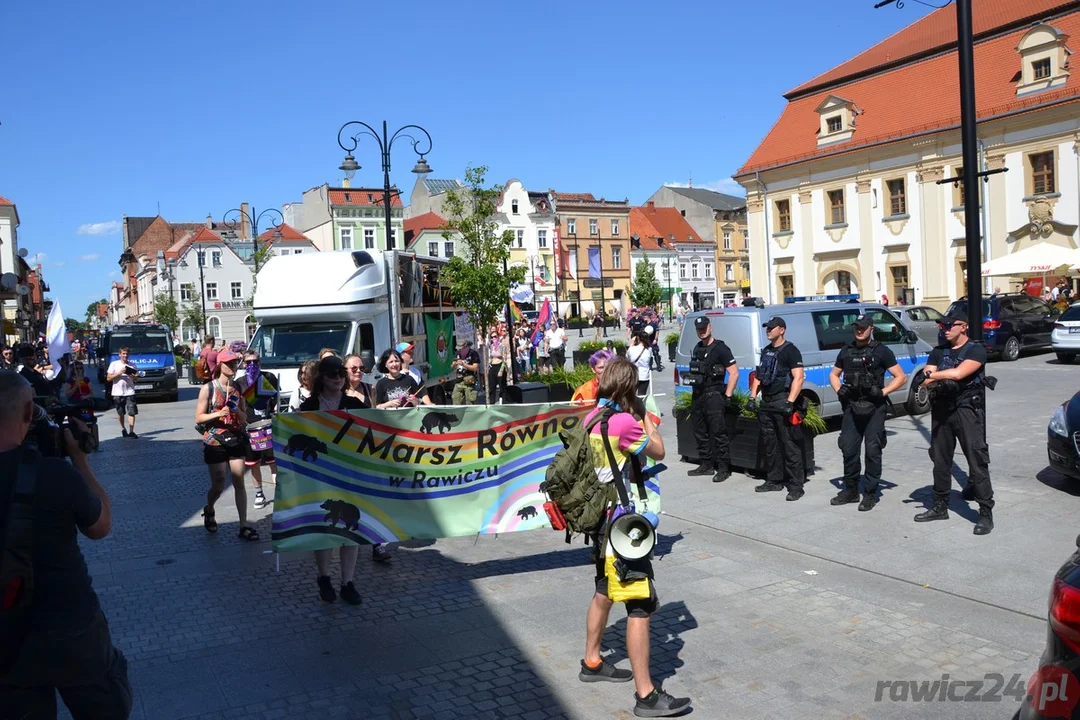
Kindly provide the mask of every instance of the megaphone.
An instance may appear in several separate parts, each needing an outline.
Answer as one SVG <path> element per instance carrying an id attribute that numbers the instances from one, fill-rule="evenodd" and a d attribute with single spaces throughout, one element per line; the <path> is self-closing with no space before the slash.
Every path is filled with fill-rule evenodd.
<path id="1" fill-rule="evenodd" d="M 627 513 L 618 517 L 612 524 L 609 535 L 609 539 L 614 553 L 620 558 L 627 561 L 639 560 L 648 556 L 652 551 L 656 542 L 656 536 L 653 524 L 643 514 L 633 513 Z"/>

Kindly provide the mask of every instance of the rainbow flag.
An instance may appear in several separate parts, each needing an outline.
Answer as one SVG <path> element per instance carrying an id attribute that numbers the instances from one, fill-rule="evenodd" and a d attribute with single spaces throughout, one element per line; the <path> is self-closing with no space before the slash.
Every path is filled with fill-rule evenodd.
<path id="1" fill-rule="evenodd" d="M 512 299 L 509 303 L 509 309 L 513 322 L 518 323 L 523 322 L 523 316 L 521 312 L 514 301 Z"/>
<path id="2" fill-rule="evenodd" d="M 266 404 L 269 399 L 275 397 L 278 393 L 278 388 L 274 378 L 266 373 L 260 372 L 254 383 L 247 385 L 245 380 L 246 387 L 242 393 L 242 396 L 249 407 L 255 407 L 260 409 Z"/>
<path id="3" fill-rule="evenodd" d="M 546 326 L 552 318 L 552 314 L 550 302 L 550 298 L 545 298 L 544 302 L 538 315 L 534 332 L 531 340 L 533 347 L 538 346 L 543 337 Z"/>

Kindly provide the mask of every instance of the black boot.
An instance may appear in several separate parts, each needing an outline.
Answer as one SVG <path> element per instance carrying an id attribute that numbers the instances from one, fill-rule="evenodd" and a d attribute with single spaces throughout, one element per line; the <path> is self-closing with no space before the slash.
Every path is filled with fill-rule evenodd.
<path id="1" fill-rule="evenodd" d="M 768 492 L 776 492 L 784 490 L 786 486 L 776 483 L 767 481 L 755 487 L 755 492 L 761 493 Z"/>
<path id="2" fill-rule="evenodd" d="M 946 501 L 935 500 L 931 509 L 919 514 L 914 517 L 914 522 L 926 522 L 940 520 L 947 520 L 949 517 Z"/>
<path id="3" fill-rule="evenodd" d="M 713 483 L 720 483 L 726 481 L 731 475 L 730 469 L 724 468 L 718 468 L 716 472 L 712 479 Z"/>
<path id="4" fill-rule="evenodd" d="M 864 494 L 861 502 L 858 507 L 858 511 L 864 512 L 872 510 L 877 503 L 878 499 L 876 494 Z"/>
<path id="5" fill-rule="evenodd" d="M 844 487 L 830 502 L 831 505 L 836 506 L 858 502 L 859 500 L 859 494 L 857 489 Z"/>
<path id="6" fill-rule="evenodd" d="M 690 476 L 702 476 L 714 474 L 715 470 L 711 463 L 703 463 L 687 473 Z"/>
<path id="7" fill-rule="evenodd" d="M 992 512 L 991 508 L 981 507 L 979 511 L 979 519 L 973 529 L 973 534 L 978 535 L 985 535 L 990 533 L 994 527 Z"/>

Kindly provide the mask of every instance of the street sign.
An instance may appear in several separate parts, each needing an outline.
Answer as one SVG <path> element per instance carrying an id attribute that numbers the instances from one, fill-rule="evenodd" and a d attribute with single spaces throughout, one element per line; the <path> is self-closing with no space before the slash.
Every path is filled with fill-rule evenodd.
<path id="1" fill-rule="evenodd" d="M 581 283 L 583 288 L 609 288 L 613 287 L 613 278 L 603 278 L 601 286 L 601 279 L 597 278 L 584 278 Z"/>

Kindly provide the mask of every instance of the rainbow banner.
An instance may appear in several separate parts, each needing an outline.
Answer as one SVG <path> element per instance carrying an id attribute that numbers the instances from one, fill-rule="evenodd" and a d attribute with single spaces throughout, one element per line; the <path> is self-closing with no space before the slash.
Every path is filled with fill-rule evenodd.
<path id="1" fill-rule="evenodd" d="M 282 414 L 274 417 L 273 439 L 278 471 L 271 537 L 275 552 L 325 549 L 343 545 L 514 532 L 550 527 L 542 504 L 547 500 L 539 487 L 556 452 L 563 447 L 559 434 L 578 425 L 594 405 L 541 404 L 489 406 L 424 406 L 414 409 L 313 412 Z M 659 488 L 653 480 L 646 482 L 648 509 L 660 513 Z"/>

